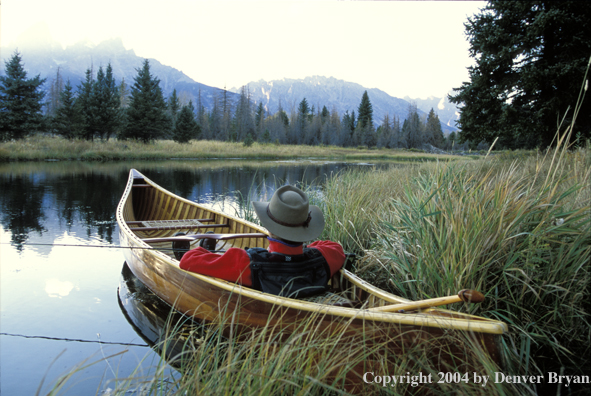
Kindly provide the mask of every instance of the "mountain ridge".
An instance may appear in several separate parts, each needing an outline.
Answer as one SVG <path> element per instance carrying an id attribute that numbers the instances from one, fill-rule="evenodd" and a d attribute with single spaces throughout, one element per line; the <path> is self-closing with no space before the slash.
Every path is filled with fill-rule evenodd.
<path id="1" fill-rule="evenodd" d="M 457 109 L 444 98 L 430 97 L 426 99 L 396 98 L 377 88 L 366 88 L 354 82 L 349 82 L 335 78 L 316 75 L 298 79 L 286 78 L 271 81 L 261 80 L 246 84 L 253 100 L 257 105 L 260 101 L 271 115 L 277 111 L 281 102 L 282 108 L 288 112 L 296 109 L 300 101 L 304 98 L 319 112 L 324 105 L 331 112 L 334 107 L 342 118 L 346 111 L 356 113 L 364 91 L 367 91 L 373 108 L 374 126 L 379 126 L 386 114 L 397 117 L 401 124 L 407 116 L 410 102 L 416 103 L 420 116 L 425 117 L 432 107 L 439 114 L 444 133 L 454 132 Z M 94 44 L 86 39 L 65 47 L 51 39 L 47 26 L 38 26 L 23 35 L 23 39 L 1 49 L 0 57 L 3 63 L 10 59 L 17 48 L 22 57 L 25 68 L 30 78 L 38 74 L 47 79 L 43 89 L 47 91 L 59 68 L 60 74 L 64 82 L 69 79 L 74 89 L 84 81 L 86 70 L 92 68 L 94 72 L 110 63 L 113 69 L 113 75 L 119 85 L 124 79 L 129 90 L 145 58 L 136 55 L 134 49 L 126 49 L 121 38 L 113 38 Z M 200 95 L 202 105 L 209 110 L 213 107 L 215 98 L 221 99 L 224 90 L 197 82 L 179 70 L 150 58 L 151 73 L 159 79 L 163 93 L 167 98 L 175 88 L 179 97 L 187 103 L 191 99 L 196 106 Z M 227 89 L 229 101 L 237 101 L 241 88 Z M 6 73 L 2 67 L 0 75 Z"/>

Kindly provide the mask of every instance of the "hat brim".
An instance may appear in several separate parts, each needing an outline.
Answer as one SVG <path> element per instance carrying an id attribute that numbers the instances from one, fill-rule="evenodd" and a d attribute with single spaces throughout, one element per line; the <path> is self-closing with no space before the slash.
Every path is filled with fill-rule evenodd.
<path id="1" fill-rule="evenodd" d="M 272 234 L 286 240 L 296 242 L 305 242 L 318 238 L 324 229 L 325 222 L 323 214 L 321 209 L 314 205 L 310 205 L 309 209 L 311 217 L 310 221 L 307 227 L 300 226 L 298 227 L 292 227 L 280 225 L 274 221 L 268 216 L 267 211 L 268 202 L 252 202 L 255 211 L 262 225 Z"/>

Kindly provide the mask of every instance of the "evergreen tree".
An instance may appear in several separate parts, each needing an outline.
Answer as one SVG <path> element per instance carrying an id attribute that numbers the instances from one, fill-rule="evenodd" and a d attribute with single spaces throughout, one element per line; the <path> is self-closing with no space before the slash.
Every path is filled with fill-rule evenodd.
<path id="1" fill-rule="evenodd" d="M 179 110 L 181 109 L 181 107 L 177 93 L 176 88 L 174 88 L 172 93 L 167 103 L 169 115 L 171 119 L 173 127 L 173 129 L 176 122 Z"/>
<path id="2" fill-rule="evenodd" d="M 96 102 L 93 99 L 95 86 L 91 68 L 88 68 L 85 73 L 85 81 L 78 86 L 78 97 L 75 103 L 76 107 L 76 111 L 80 114 L 81 122 L 80 136 L 87 140 L 93 140 L 95 135 L 97 122 L 96 117 L 97 111 L 95 107 Z"/>
<path id="3" fill-rule="evenodd" d="M 127 124 L 122 134 L 121 138 L 132 139 L 138 139 L 144 142 L 150 142 L 164 135 L 171 126 L 171 122 L 166 113 L 166 104 L 159 83 L 159 79 L 151 75 L 149 61 L 145 60 L 142 68 L 138 69 L 138 74 L 134 79 L 130 104 L 127 110 Z"/>
<path id="4" fill-rule="evenodd" d="M 95 120 L 95 128 L 101 138 L 108 140 L 111 136 L 115 134 L 120 125 L 120 101 L 119 90 L 114 79 L 111 64 L 109 63 L 106 69 L 106 74 L 100 66 L 95 84 L 92 91 L 92 96 L 93 108 L 95 112 L 93 119 Z"/>
<path id="5" fill-rule="evenodd" d="M 358 109 L 358 123 L 361 123 L 363 128 L 364 127 L 368 126 L 373 128 L 373 111 L 372 107 L 367 91 L 364 91 L 361 102 Z"/>
<path id="6" fill-rule="evenodd" d="M 41 111 L 44 94 L 39 88 L 45 81 L 45 79 L 41 79 L 39 75 L 31 79 L 26 79 L 27 75 L 22 62 L 22 58 L 19 52 L 15 51 L 11 59 L 5 62 L 5 76 L 0 76 L 0 140 L 19 139 L 26 137 L 30 133 L 40 129 L 43 122 L 43 117 Z"/>
<path id="7" fill-rule="evenodd" d="M 435 114 L 433 107 L 428 114 L 425 131 L 426 142 L 436 147 L 441 148 L 444 142 L 444 136 L 442 130 L 440 121 L 437 114 Z"/>
<path id="8" fill-rule="evenodd" d="M 327 106 L 323 106 L 321 114 L 323 124 L 329 118 L 330 114 L 330 113 L 326 107 Z"/>
<path id="9" fill-rule="evenodd" d="M 72 87 L 70 81 L 68 80 L 65 85 L 64 89 L 61 93 L 60 98 L 61 105 L 57 110 L 53 120 L 53 126 L 57 133 L 64 137 L 64 138 L 72 140 L 80 135 L 81 121 L 80 113 L 75 105 L 75 101 Z"/>
<path id="10" fill-rule="evenodd" d="M 197 136 L 199 133 L 199 127 L 195 119 L 194 109 L 191 101 L 189 104 L 182 107 L 178 116 L 178 118 L 173 131 L 173 141 L 180 143 L 186 143 Z"/>
<path id="11" fill-rule="evenodd" d="M 252 102 L 247 87 L 243 86 L 241 90 L 241 94 L 236 109 L 233 125 L 233 133 L 235 141 L 243 141 L 249 133 L 251 138 L 256 134 L 255 133 L 254 121 L 253 119 Z"/>
<path id="12" fill-rule="evenodd" d="M 491 144 L 498 136 L 500 145 L 509 148 L 547 146 L 553 141 L 560 120 L 566 116 L 566 124 L 570 123 L 581 88 L 591 52 L 591 1 L 512 1 L 490 0 L 484 9 L 465 24 L 466 32 L 470 42 L 470 56 L 474 58 L 476 65 L 469 68 L 470 80 L 454 90 L 457 94 L 449 96 L 450 102 L 462 104 L 459 121 L 461 141 L 469 140 L 476 142 L 484 140 Z M 574 130 L 580 132 L 583 138 L 591 138 L 591 101 L 585 100 L 579 113 Z"/>

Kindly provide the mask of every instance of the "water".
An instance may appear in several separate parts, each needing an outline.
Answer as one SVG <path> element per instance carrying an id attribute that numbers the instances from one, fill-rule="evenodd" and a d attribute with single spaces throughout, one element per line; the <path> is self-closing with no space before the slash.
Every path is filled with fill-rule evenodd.
<path id="1" fill-rule="evenodd" d="M 74 161 L 0 164 L 0 393 L 7 395 L 24 395 L 45 394 L 52 389 L 60 376 L 73 373 L 60 392 L 67 395 L 100 394 L 115 387 L 114 379 L 127 377 L 139 369 L 138 375 L 151 376 L 160 360 L 128 321 L 119 303 L 118 289 L 124 264 L 122 251 L 111 247 L 119 244 L 118 229 L 115 219 L 115 209 L 125 187 L 130 168 L 135 168 L 163 187 L 196 202 L 215 205 L 231 213 L 237 197 L 250 195 L 251 200 L 267 200 L 275 188 L 287 183 L 319 184 L 328 176 L 348 167 L 367 167 L 368 164 L 327 163 L 320 161 L 288 162 L 255 162 L 219 160 L 215 161 L 180 161 L 113 163 L 100 164 Z M 166 375 L 177 375 L 171 368 Z"/>

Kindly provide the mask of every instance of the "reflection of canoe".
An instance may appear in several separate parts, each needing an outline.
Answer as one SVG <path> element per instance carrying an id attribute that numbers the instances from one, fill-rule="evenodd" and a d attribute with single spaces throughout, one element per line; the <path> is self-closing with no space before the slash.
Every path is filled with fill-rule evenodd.
<path id="1" fill-rule="evenodd" d="M 382 312 L 374 308 L 409 301 L 370 285 L 343 268 L 332 280 L 332 286 L 341 300 L 356 303 L 349 305 L 306 301 L 270 295 L 226 281 L 181 270 L 178 261 L 170 251 L 149 248 L 171 248 L 170 237 L 180 231 L 190 234 L 203 234 L 209 230 L 217 234 L 239 234 L 231 239 L 224 240 L 218 236 L 217 250 L 229 247 L 267 247 L 268 242 L 262 233 L 266 233 L 265 229 L 248 222 L 214 211 L 168 192 L 135 170 L 131 170 L 129 180 L 118 207 L 116 216 L 120 229 L 121 244 L 132 248 L 125 250 L 125 258 L 132 272 L 159 297 L 182 313 L 207 321 L 219 321 L 221 317 L 228 318 L 241 330 L 271 325 L 288 333 L 305 317 L 318 316 L 318 328 L 328 329 L 347 321 L 347 332 L 363 331 L 365 340 L 396 340 L 392 345 L 394 353 L 404 353 L 409 346 L 424 344 L 430 340 L 441 339 L 450 335 L 468 335 L 482 345 L 496 362 L 500 361 L 498 346 L 500 335 L 508 330 L 504 323 L 475 316 L 434 308 L 402 313 Z M 464 345 L 458 345 L 456 341 L 445 344 L 448 355 L 461 357 L 465 352 Z M 434 354 L 443 355 L 439 347 Z"/>
<path id="2" fill-rule="evenodd" d="M 185 348 L 187 343 L 194 339 L 193 334 L 202 331 L 195 322 L 183 315 L 170 309 L 169 305 L 162 301 L 135 277 L 126 264 L 123 264 L 118 295 L 119 305 L 124 315 L 139 336 L 150 346 L 165 356 L 167 361 L 174 365 L 179 362 L 183 352 L 191 348 Z"/>

